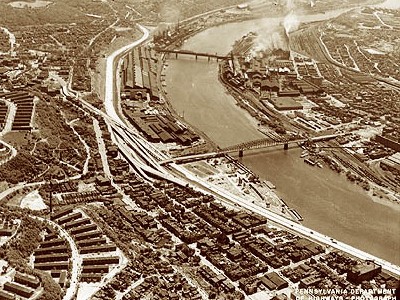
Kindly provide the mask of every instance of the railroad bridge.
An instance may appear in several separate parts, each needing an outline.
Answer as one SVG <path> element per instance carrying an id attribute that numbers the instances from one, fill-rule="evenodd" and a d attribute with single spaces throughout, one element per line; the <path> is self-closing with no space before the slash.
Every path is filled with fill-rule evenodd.
<path id="1" fill-rule="evenodd" d="M 207 159 L 215 157 L 219 157 L 227 154 L 237 152 L 239 153 L 239 157 L 243 157 L 243 152 L 246 150 L 250 150 L 259 149 L 278 146 L 283 144 L 283 149 L 285 150 L 289 149 L 289 144 L 293 144 L 308 141 L 308 139 L 285 140 L 279 141 L 273 141 L 269 139 L 261 139 L 235 145 L 222 149 L 220 149 L 215 152 L 199 154 L 192 155 L 188 155 L 172 158 L 159 162 L 162 166 L 169 163 L 179 163 L 188 162 Z"/>
<path id="2" fill-rule="evenodd" d="M 159 53 L 171 54 L 175 54 L 175 58 L 178 58 L 178 55 L 185 55 L 194 56 L 197 61 L 198 57 L 207 57 L 209 62 L 212 58 L 214 58 L 218 61 L 219 60 L 223 60 L 229 58 L 229 56 L 218 55 L 217 53 L 213 54 L 210 53 L 198 52 L 187 50 L 173 50 L 167 49 L 155 48 L 154 50 Z"/>
<path id="3" fill-rule="evenodd" d="M 300 138 L 291 140 L 287 139 L 277 140 L 272 140 L 269 138 L 260 139 L 242 143 L 225 148 L 220 150 L 219 152 L 228 154 L 234 152 L 239 152 L 239 157 L 243 157 L 243 150 L 251 150 L 272 147 L 282 145 L 284 146 L 283 150 L 288 150 L 290 144 L 300 144 L 306 142 L 313 142 L 324 141 L 336 138 L 335 137 L 348 135 L 348 133 L 341 133 L 337 134 L 326 135 L 309 138 Z"/>
<path id="4" fill-rule="evenodd" d="M 260 149 L 279 146 L 282 145 L 284 150 L 288 150 L 290 144 L 300 144 L 306 142 L 315 142 L 329 140 L 339 136 L 347 135 L 347 133 L 342 133 L 338 134 L 327 135 L 309 138 L 301 138 L 290 140 L 286 139 L 278 140 L 272 140 L 269 138 L 265 138 L 242 143 L 224 148 L 216 151 L 215 152 L 181 156 L 167 159 L 159 162 L 161 166 L 162 165 L 173 163 L 181 163 L 194 161 L 207 159 L 215 157 L 219 157 L 231 153 L 238 152 L 239 157 L 243 157 L 244 151 L 247 150 L 251 150 Z"/>
<path id="5" fill-rule="evenodd" d="M 260 139 L 242 143 L 225 148 L 218 151 L 217 152 L 226 154 L 234 152 L 238 152 L 239 153 L 239 157 L 243 157 L 243 151 L 246 150 L 253 150 L 257 149 L 273 147 L 277 146 L 282 145 L 284 146 L 284 150 L 288 150 L 290 144 L 297 144 L 305 142 L 309 140 L 309 139 L 302 138 L 304 139 L 287 140 L 289 139 L 277 140 L 271 140 L 270 138 L 266 138 L 264 139 Z"/>

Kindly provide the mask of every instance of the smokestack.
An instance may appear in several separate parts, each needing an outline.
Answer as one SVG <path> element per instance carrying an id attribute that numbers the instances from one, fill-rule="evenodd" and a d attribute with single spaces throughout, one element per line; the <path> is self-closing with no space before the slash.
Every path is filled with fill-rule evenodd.
<path id="1" fill-rule="evenodd" d="M 286 37 L 286 41 L 290 52 L 290 40 L 289 36 L 290 32 L 291 32 L 298 29 L 300 23 L 294 10 L 295 10 L 294 0 L 287 0 L 286 5 L 287 8 L 290 12 L 286 15 L 284 19 L 283 24 L 285 31 Z M 315 0 L 309 0 L 313 2 Z"/>

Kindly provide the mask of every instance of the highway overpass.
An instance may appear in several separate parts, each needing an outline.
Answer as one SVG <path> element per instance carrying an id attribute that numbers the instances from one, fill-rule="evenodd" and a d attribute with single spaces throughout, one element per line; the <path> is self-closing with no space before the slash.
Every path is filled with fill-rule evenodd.
<path id="1" fill-rule="evenodd" d="M 112 118 L 113 131 L 117 136 L 116 141 L 121 153 L 126 157 L 130 164 L 134 166 L 140 173 L 153 178 L 161 178 L 183 186 L 190 185 L 204 193 L 212 195 L 223 202 L 231 204 L 233 203 L 245 209 L 261 215 L 293 232 L 329 246 L 333 248 L 347 253 L 355 257 L 365 260 L 372 260 L 393 274 L 400 275 L 400 267 L 391 263 L 348 245 L 335 240 L 328 236 L 322 234 L 285 218 L 253 203 L 247 199 L 235 195 L 196 176 L 181 166 L 172 163 L 166 168 L 162 167 L 160 162 L 166 158 L 151 144 L 136 134 L 126 135 L 130 130 L 120 118 L 115 109 L 114 102 L 115 86 L 114 81 L 116 77 L 115 61 L 119 56 L 128 51 L 142 42 L 148 37 L 148 32 L 145 28 L 140 27 L 144 33 L 143 37 L 137 41 L 116 51 L 107 58 L 106 75 L 106 96 L 105 103 L 108 123 Z M 339 135 L 326 136 L 311 138 L 310 141 L 318 141 L 335 137 Z M 248 144 L 248 149 L 261 146 L 263 141 L 256 143 Z M 280 143 L 296 143 L 309 139 L 302 139 L 291 141 L 283 141 Z M 234 147 L 225 151 L 238 151 L 239 147 Z M 245 145 L 241 144 L 244 151 Z M 215 153 L 225 153 L 223 151 Z M 267 145 L 266 141 L 263 145 Z"/>

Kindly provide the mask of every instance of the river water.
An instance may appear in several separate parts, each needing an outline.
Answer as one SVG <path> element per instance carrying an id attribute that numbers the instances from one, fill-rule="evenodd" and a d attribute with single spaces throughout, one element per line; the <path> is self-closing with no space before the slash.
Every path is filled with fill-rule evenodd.
<path id="1" fill-rule="evenodd" d="M 376 7 L 380 7 L 390 9 L 399 9 L 400 7 L 400 1 L 398 0 L 388 0 L 384 1 L 384 3 L 377 5 L 376 6 Z"/>
<path id="2" fill-rule="evenodd" d="M 303 224 L 313 229 L 396 264 L 400 266 L 400 211 L 373 201 L 363 190 L 327 168 L 321 169 L 307 165 L 300 158 L 300 149 L 285 151 L 277 149 L 255 153 L 245 153 L 242 162 L 263 179 L 271 180 L 277 187 L 277 192 L 289 206 L 295 208 L 304 218 Z M 201 130 L 217 144 L 222 147 L 264 137 L 257 129 L 256 123 L 245 110 L 239 108 L 232 97 L 226 93 L 225 89 L 217 79 L 217 63 L 204 60 L 195 60 L 183 57 L 176 60 L 169 60 L 166 75 L 167 91 L 172 105 L 179 114 L 183 114 L 186 121 Z M 225 54 L 229 52 L 234 41 L 251 31 L 255 31 L 264 35 L 266 43 L 274 41 L 267 38 L 281 29 L 282 18 L 265 18 L 265 19 L 226 24 L 208 29 L 192 37 L 183 45 L 184 49 L 202 52 Z M 299 21 L 315 21 L 334 17 L 343 11 L 336 11 L 323 14 L 308 16 L 299 16 Z"/>

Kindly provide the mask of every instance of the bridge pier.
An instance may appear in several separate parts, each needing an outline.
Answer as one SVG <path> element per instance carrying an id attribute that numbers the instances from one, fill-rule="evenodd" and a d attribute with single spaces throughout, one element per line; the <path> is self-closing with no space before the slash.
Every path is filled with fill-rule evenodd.
<path id="1" fill-rule="evenodd" d="M 284 146 L 284 150 L 288 150 L 289 148 L 289 147 L 288 143 L 285 143 Z"/>
<path id="2" fill-rule="evenodd" d="M 240 158 L 243 157 L 243 151 L 241 148 L 239 151 L 239 156 Z"/>
<path id="3" fill-rule="evenodd" d="M 178 53 L 175 53 L 175 57 L 177 60 L 178 57 Z"/>
<path id="4" fill-rule="evenodd" d="M 195 56 L 195 60 L 197 61 L 198 57 L 197 53 Z"/>

